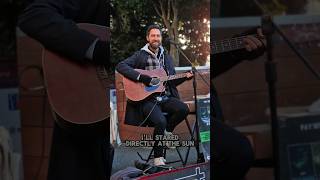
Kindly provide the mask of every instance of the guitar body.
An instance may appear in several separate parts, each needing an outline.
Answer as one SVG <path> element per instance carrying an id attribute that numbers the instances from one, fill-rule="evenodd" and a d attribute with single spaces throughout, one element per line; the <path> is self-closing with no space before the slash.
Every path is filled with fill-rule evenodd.
<path id="1" fill-rule="evenodd" d="M 60 116 L 59 121 L 67 121 L 65 122 L 60 122 L 60 124 L 86 125 L 100 122 L 108 118 L 110 113 L 109 96 L 109 88 L 103 85 L 106 84 L 111 84 L 113 80 L 109 79 L 104 82 L 99 78 L 98 69 L 104 69 L 90 64 L 83 65 L 67 59 L 47 50 L 44 50 L 43 57 L 43 68 L 45 81 L 49 102 L 54 111 Z M 79 27 L 99 36 L 100 39 L 105 40 L 110 35 L 106 27 L 88 24 L 79 24 Z"/>
<path id="2" fill-rule="evenodd" d="M 134 101 L 140 101 L 144 99 L 154 93 L 159 92 L 163 92 L 165 89 L 163 85 L 163 82 L 160 82 L 159 85 L 150 87 L 146 86 L 142 83 L 133 81 L 124 77 L 123 78 L 123 83 L 125 91 L 126 97 L 131 100 Z M 151 77 L 158 77 L 158 78 L 162 77 L 166 77 L 167 75 L 164 69 L 147 70 L 135 69 L 137 71 L 141 73 L 142 74 L 148 75 Z"/>

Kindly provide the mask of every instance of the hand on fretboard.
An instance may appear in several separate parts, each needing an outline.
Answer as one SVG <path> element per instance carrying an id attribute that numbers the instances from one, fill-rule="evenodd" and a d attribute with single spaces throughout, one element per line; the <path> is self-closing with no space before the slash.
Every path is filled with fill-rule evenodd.
<path id="1" fill-rule="evenodd" d="M 242 40 L 248 36 L 238 36 L 240 37 L 229 38 L 231 39 L 226 39 L 219 41 L 214 41 L 210 43 L 211 53 L 211 54 L 215 54 L 227 52 L 231 51 L 245 48 L 245 46 Z M 258 38 L 258 35 L 252 35 L 254 36 Z"/>

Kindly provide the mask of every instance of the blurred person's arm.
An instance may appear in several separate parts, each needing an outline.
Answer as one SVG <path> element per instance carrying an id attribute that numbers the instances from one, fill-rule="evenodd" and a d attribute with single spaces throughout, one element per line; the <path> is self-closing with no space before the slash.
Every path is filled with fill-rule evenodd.
<path id="1" fill-rule="evenodd" d="M 77 27 L 75 20 L 80 12 L 80 0 L 49 0 L 45 1 L 41 0 L 37 0 L 29 5 L 20 16 L 18 24 L 21 30 L 31 37 L 37 40 L 48 49 L 58 53 L 76 61 L 83 62 L 90 59 L 95 62 L 104 61 L 109 58 L 109 52 L 107 49 L 107 42 L 103 41 L 97 40 L 98 37 Z"/>
<path id="2" fill-rule="evenodd" d="M 253 32 L 257 32 L 257 33 L 261 39 L 259 39 L 251 35 L 247 35 L 247 36 L 244 40 L 245 48 L 243 49 L 237 50 L 230 52 L 215 54 L 211 57 L 213 60 L 213 78 L 214 78 L 223 73 L 227 71 L 244 60 L 252 60 L 256 59 L 264 54 L 266 44 L 262 33 L 260 28 L 254 28 L 256 29 L 251 29 L 247 32 L 246 32 L 242 34 L 253 34 Z"/>

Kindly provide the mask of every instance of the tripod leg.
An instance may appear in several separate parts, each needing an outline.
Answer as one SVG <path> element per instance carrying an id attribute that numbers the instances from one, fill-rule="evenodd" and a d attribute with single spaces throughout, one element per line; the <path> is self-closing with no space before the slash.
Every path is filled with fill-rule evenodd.
<path id="1" fill-rule="evenodd" d="M 190 133 L 190 141 L 194 141 L 195 142 L 195 146 L 197 153 L 197 162 L 203 162 L 204 158 L 202 154 L 200 153 L 199 138 L 197 138 L 196 140 L 194 135 L 196 131 L 195 132 L 196 126 L 196 124 L 194 124 L 193 129 L 192 127 L 192 131 L 188 120 L 187 117 L 185 120 Z M 187 152 L 185 157 L 184 166 L 186 165 L 188 160 L 191 146 L 188 146 Z"/>

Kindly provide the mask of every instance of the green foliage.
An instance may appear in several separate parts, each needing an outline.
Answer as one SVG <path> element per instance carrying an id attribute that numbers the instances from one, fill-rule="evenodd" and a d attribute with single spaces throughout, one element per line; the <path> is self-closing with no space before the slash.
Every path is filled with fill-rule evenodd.
<path id="1" fill-rule="evenodd" d="M 203 65 L 206 63 L 207 57 L 210 53 L 210 49 L 209 42 L 205 41 L 205 37 L 210 40 L 209 28 L 207 23 L 203 23 L 205 18 L 208 23 L 210 20 L 210 1 L 198 0 L 200 1 L 190 1 L 194 3 L 189 4 L 187 12 L 189 12 L 188 16 L 182 16 L 181 21 L 183 29 L 179 32 L 183 35 L 189 40 L 187 44 L 186 52 L 193 61 L 197 61 L 198 65 Z M 184 63 L 179 62 L 183 65 Z"/>
<path id="2" fill-rule="evenodd" d="M 156 12 L 152 11 L 152 6 L 148 0 L 129 0 L 131 1 L 123 0 L 112 0 L 111 3 L 112 14 L 111 15 L 111 53 L 111 60 L 114 64 L 122 60 L 131 55 L 135 51 L 141 48 L 145 43 L 145 31 L 146 26 L 155 22 L 160 22 L 160 18 L 156 16 Z"/>
<path id="3" fill-rule="evenodd" d="M 287 11 L 287 7 L 283 4 L 282 4 L 277 0 L 272 0 L 272 2 L 264 3 L 262 5 L 263 9 L 265 9 L 267 14 L 268 13 L 269 13 L 273 15 L 281 15 Z"/>
<path id="4" fill-rule="evenodd" d="M 158 1 L 142 0 L 111 0 L 112 17 L 111 20 L 111 31 L 112 35 L 111 46 L 111 54 L 112 52 L 111 60 L 114 64 L 128 57 L 145 45 L 146 41 L 145 36 L 146 27 L 151 24 L 158 23 L 163 27 L 162 19 L 156 12 L 152 3 L 158 3 Z M 186 47 L 185 52 L 193 61 L 197 55 L 197 61 L 201 64 L 205 64 L 206 57 L 209 53 L 209 46 L 208 42 L 204 42 L 202 36 L 209 31 L 202 22 L 204 17 L 209 20 L 210 1 L 206 0 L 188 0 L 190 1 L 177 0 L 178 4 L 179 34 L 183 35 L 190 42 L 186 44 L 187 48 Z M 166 32 L 163 32 L 163 38 L 167 37 Z M 167 49 L 170 46 L 164 44 Z M 186 61 L 179 64 L 187 64 Z M 183 61 L 185 61 L 183 58 L 179 58 Z"/>

